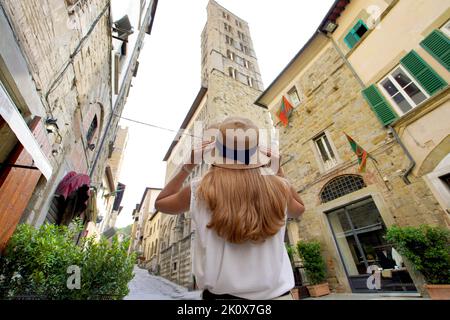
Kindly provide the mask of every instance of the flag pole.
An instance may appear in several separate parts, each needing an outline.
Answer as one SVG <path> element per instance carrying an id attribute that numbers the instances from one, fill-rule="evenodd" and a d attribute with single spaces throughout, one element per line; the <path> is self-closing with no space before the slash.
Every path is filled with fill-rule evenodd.
<path id="1" fill-rule="evenodd" d="M 387 181 L 385 181 L 379 169 L 377 164 L 378 164 L 377 160 L 368 153 L 368 158 L 372 160 L 372 163 L 376 170 L 379 175 L 384 183 L 388 191 L 391 191 L 391 188 L 389 186 Z"/>

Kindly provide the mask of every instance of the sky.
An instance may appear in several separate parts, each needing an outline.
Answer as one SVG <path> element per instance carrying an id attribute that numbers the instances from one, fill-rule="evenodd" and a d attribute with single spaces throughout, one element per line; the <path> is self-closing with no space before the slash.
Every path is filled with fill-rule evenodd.
<path id="1" fill-rule="evenodd" d="M 151 35 L 146 35 L 144 46 L 140 54 L 138 75 L 133 80 L 129 96 L 122 116 L 173 130 L 178 130 L 201 86 L 201 49 L 200 38 L 206 19 L 206 7 L 209 0 L 159 0 Z M 334 1 L 330 0 L 318 0 L 314 1 L 298 0 L 217 0 L 218 3 L 249 23 L 252 40 L 258 61 L 264 85 L 266 89 L 313 34 Z M 124 207 L 117 220 L 116 227 L 120 228 L 132 224 L 132 211 L 140 201 L 146 187 L 164 187 L 166 164 L 162 160 L 175 136 L 175 132 L 154 128 L 122 119 L 119 124 L 130 129 L 119 180 L 127 186 L 122 203 Z"/>

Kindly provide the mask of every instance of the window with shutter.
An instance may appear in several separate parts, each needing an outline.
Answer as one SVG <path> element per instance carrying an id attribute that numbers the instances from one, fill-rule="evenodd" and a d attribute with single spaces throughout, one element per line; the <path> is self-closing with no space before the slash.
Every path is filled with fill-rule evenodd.
<path id="1" fill-rule="evenodd" d="M 426 62 L 413 50 L 402 59 L 401 58 L 401 63 L 428 93 L 431 96 L 441 89 L 447 86 L 447 84 Z"/>
<path id="2" fill-rule="evenodd" d="M 397 117 L 396 113 L 392 109 L 390 105 L 386 100 L 381 93 L 376 87 L 375 85 L 371 85 L 371 86 L 362 91 L 363 96 L 371 107 L 374 112 L 377 116 L 381 123 L 386 126 L 393 122 Z"/>
<path id="3" fill-rule="evenodd" d="M 434 30 L 431 34 L 426 37 L 421 43 L 421 46 L 427 51 L 443 65 L 446 69 L 450 71 L 450 38 L 442 32 L 438 30 Z"/>
<path id="4" fill-rule="evenodd" d="M 389 98 L 392 105 L 396 110 L 399 115 L 403 115 L 419 105 L 430 97 L 429 96 L 424 88 L 418 83 L 414 79 L 403 66 L 399 65 L 390 72 L 385 78 L 380 81 L 378 85 L 385 97 Z"/>
<path id="5" fill-rule="evenodd" d="M 363 36 L 368 30 L 368 28 L 365 23 L 361 20 L 359 20 L 346 36 L 345 35 L 344 41 L 349 48 L 352 49 L 360 40 Z"/>
<path id="6" fill-rule="evenodd" d="M 355 46 L 359 39 L 358 38 L 353 29 L 347 34 L 347 35 L 344 39 L 344 41 L 351 50 L 354 46 Z"/>

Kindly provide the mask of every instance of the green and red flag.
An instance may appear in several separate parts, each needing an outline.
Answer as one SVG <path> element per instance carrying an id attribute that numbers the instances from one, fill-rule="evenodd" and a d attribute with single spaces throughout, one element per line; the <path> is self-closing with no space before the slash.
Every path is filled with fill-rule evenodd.
<path id="1" fill-rule="evenodd" d="M 358 157 L 359 169 L 358 167 L 359 172 L 364 172 L 365 170 L 368 155 L 367 151 L 366 151 L 360 146 L 348 135 L 344 132 L 348 140 L 353 151 L 357 156 Z"/>
<path id="2" fill-rule="evenodd" d="M 293 108 L 289 101 L 283 96 L 282 98 L 281 105 L 279 109 L 276 114 L 285 127 L 288 125 L 290 116 L 291 116 Z"/>

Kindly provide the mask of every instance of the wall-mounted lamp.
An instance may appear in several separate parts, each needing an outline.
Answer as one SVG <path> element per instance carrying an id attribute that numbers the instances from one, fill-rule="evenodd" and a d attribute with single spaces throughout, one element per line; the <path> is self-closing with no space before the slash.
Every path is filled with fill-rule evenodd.
<path id="1" fill-rule="evenodd" d="M 52 133 L 56 133 L 59 128 L 57 124 L 57 119 L 52 118 L 48 118 L 45 120 L 45 124 L 46 126 L 47 132 Z"/>
<path id="2" fill-rule="evenodd" d="M 328 32 L 331 33 L 333 33 L 336 28 L 337 28 L 337 24 L 333 23 L 335 22 L 329 21 L 325 24 L 325 25 L 323 29 Z"/>
<path id="3" fill-rule="evenodd" d="M 118 189 L 110 193 L 104 195 L 104 197 L 107 197 L 114 196 L 119 193 L 123 192 L 125 189 Z"/>
<path id="4" fill-rule="evenodd" d="M 59 132 L 59 128 L 57 123 L 57 119 L 51 118 L 47 118 L 45 121 L 45 126 L 48 133 L 56 134 L 55 143 L 60 144 L 61 144 L 62 140 L 62 137 Z"/>

